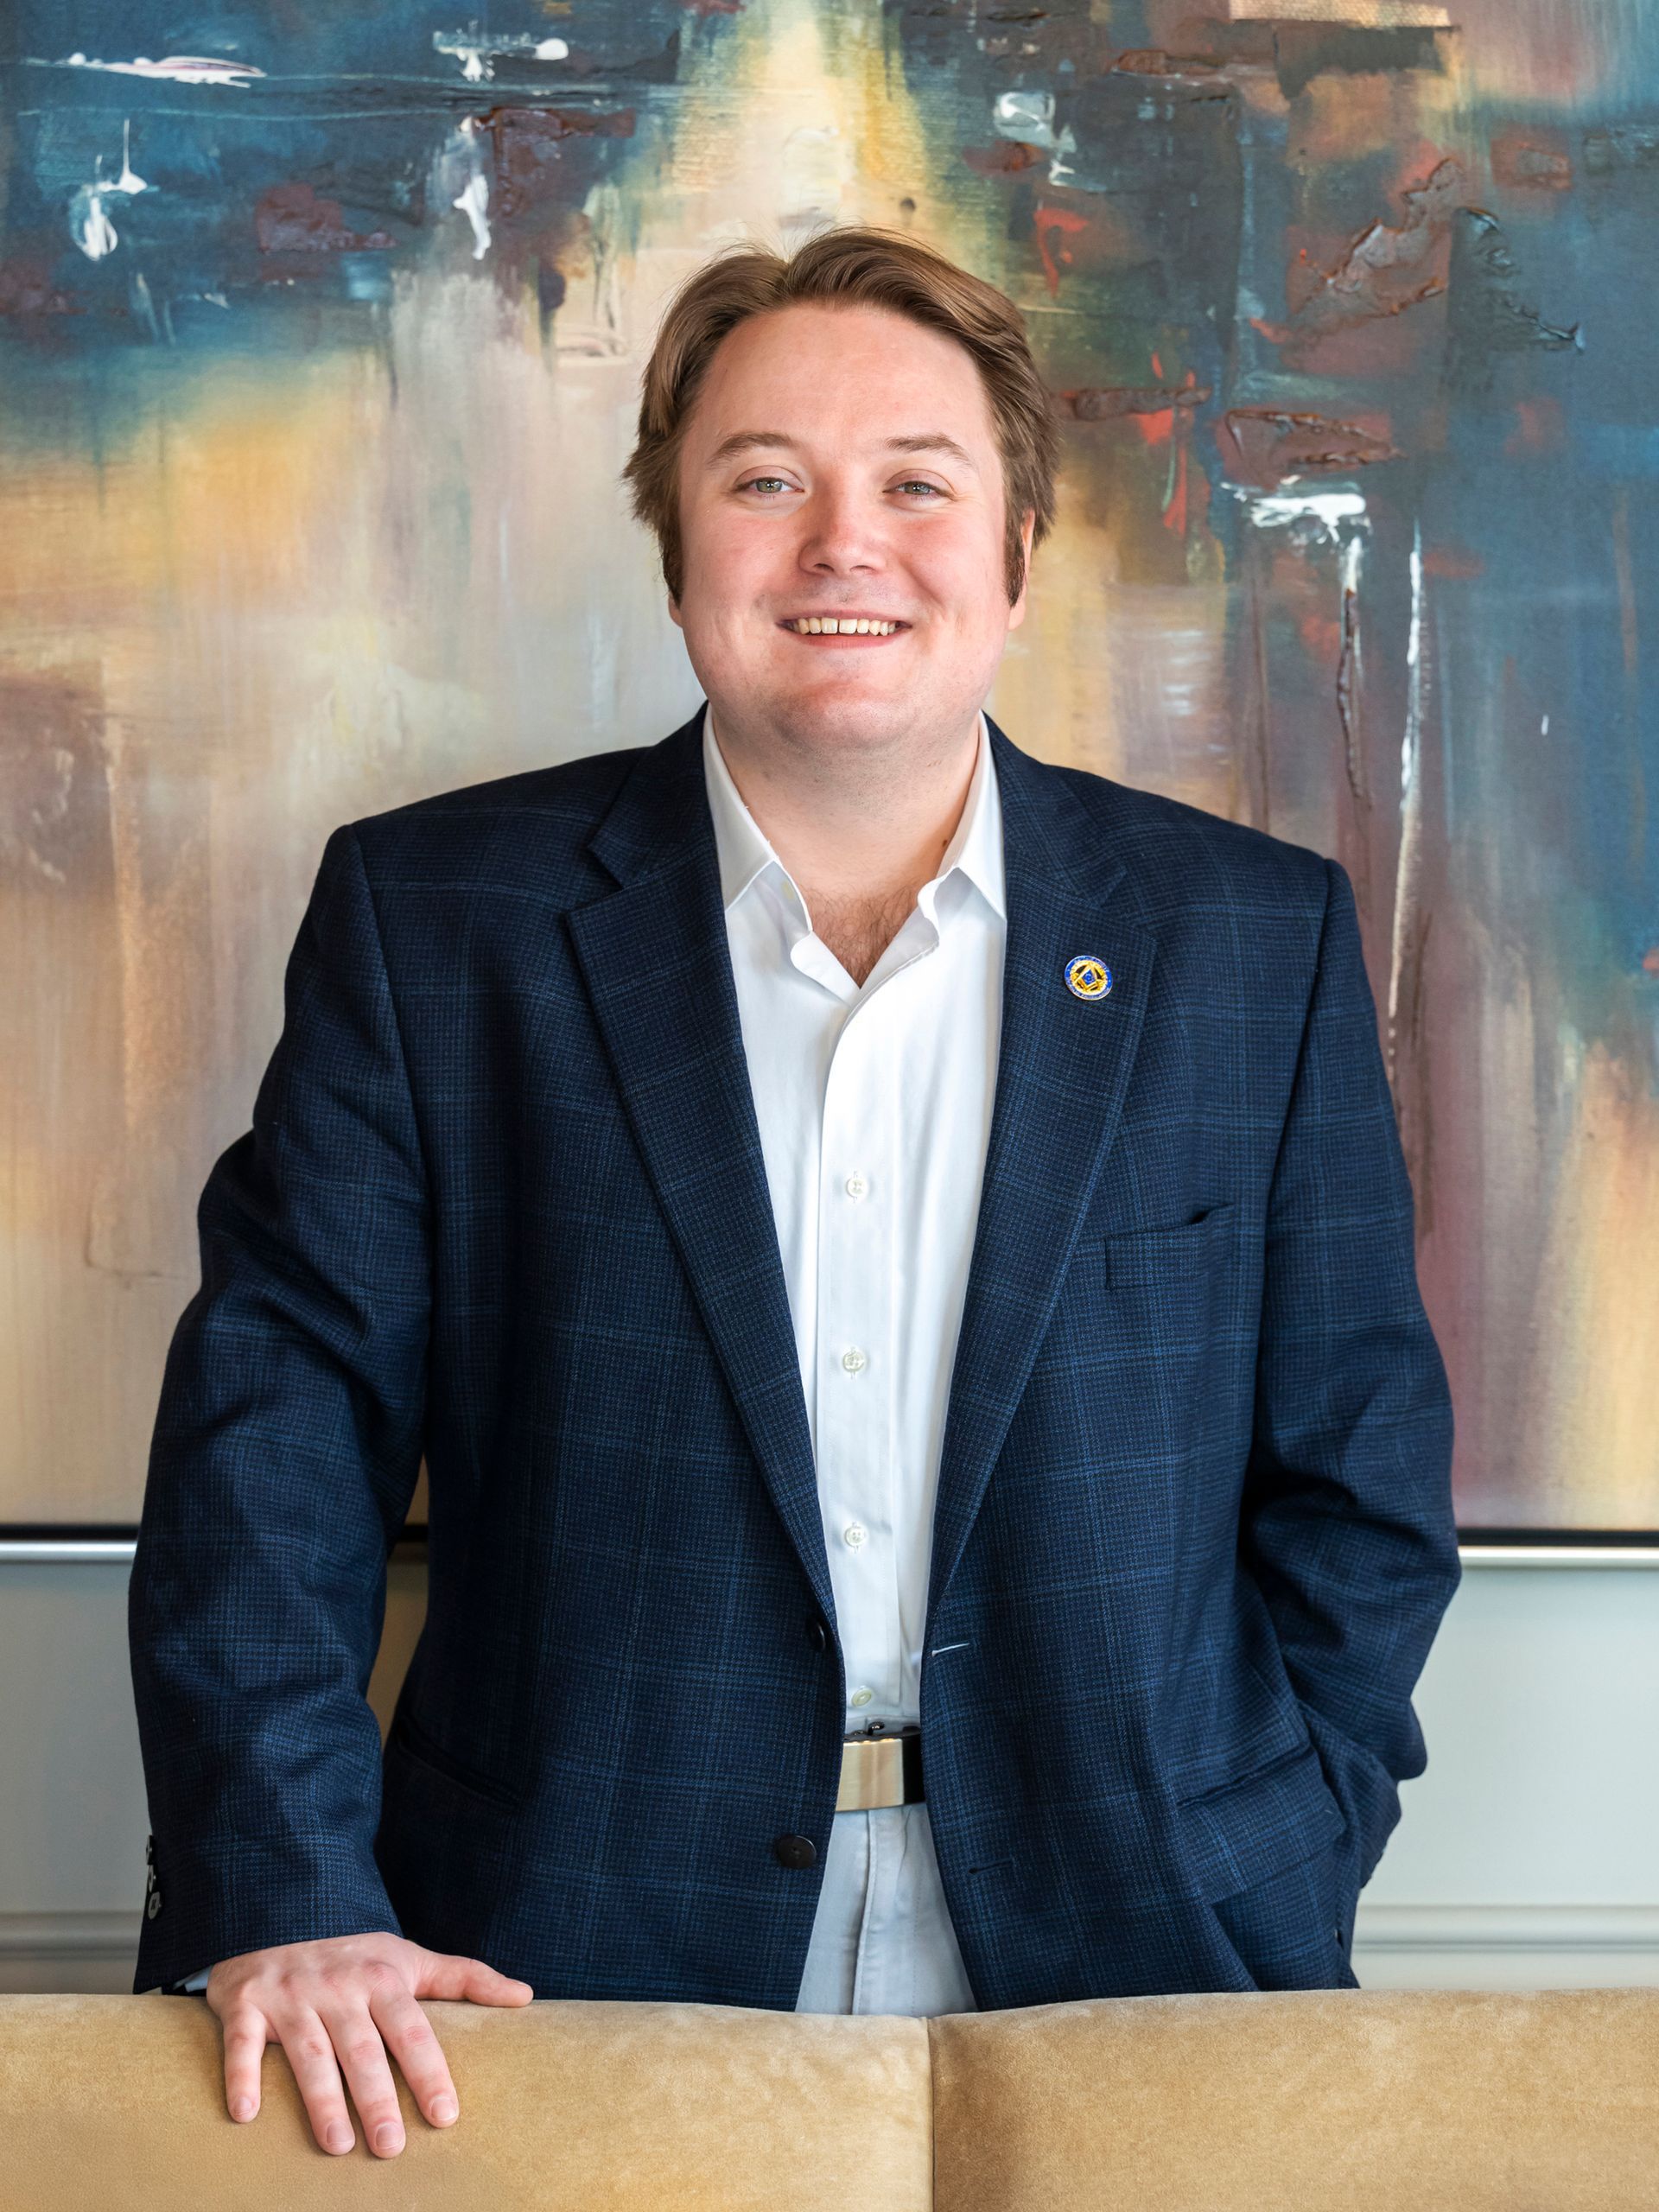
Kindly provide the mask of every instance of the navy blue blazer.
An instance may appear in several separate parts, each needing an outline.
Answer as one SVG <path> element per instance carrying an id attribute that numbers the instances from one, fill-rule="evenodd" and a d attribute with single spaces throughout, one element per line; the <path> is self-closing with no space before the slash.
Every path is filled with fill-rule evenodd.
<path id="1" fill-rule="evenodd" d="M 202 1276 L 167 1356 L 130 1588 L 130 1648 L 154 1853 L 134 1989 L 257 1947 L 375 1929 L 485 1960 L 548 1997 L 795 2005 L 833 1822 L 846 1693 L 795 1344 L 744 1057 L 701 760 L 702 709 L 664 741 L 475 785 L 343 825 L 329 836 L 286 975 L 284 1025 L 245 1133 L 213 1164 L 198 1208 Z M 938 1484 L 919 1712 L 925 1795 L 950 1917 L 981 2008 L 1143 1993 L 1354 1986 L 1345 1954 L 1356 1903 L 1427 1755 L 1409 1697 L 1459 1573 L 1450 1491 L 1450 1394 L 1414 1274 L 1413 1208 L 1347 874 L 1316 852 L 1151 792 L 1030 758 L 989 723 L 1004 815 L 1007 918 L 1003 1024 L 992 1129 Z M 424 1456 L 429 1474 L 429 1611 L 385 1745 L 365 1696 L 382 1624 L 386 1568 Z M 1083 1001 L 1064 982 L 1076 954 L 1108 963 L 1110 991 Z"/>

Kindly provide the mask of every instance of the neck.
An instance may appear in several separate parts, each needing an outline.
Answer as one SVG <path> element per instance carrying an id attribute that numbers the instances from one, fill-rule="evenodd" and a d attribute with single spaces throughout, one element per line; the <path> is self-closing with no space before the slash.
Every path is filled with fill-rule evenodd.
<path id="1" fill-rule="evenodd" d="M 713 720 L 713 734 L 740 796 L 799 887 L 812 915 L 854 907 L 908 908 L 920 887 L 933 877 L 962 817 L 978 752 L 979 716 L 976 709 L 965 728 L 919 750 L 907 744 L 901 757 L 848 759 L 823 747 L 792 746 L 727 716 Z"/>

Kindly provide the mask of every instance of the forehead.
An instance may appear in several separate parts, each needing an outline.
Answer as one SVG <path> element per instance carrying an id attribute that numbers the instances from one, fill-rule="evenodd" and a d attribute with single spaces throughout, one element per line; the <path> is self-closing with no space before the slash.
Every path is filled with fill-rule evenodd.
<path id="1" fill-rule="evenodd" d="M 891 310 L 810 303 L 753 315 L 726 335 L 709 361 L 686 430 L 705 467 L 722 467 L 745 451 L 830 445 L 880 458 L 932 450 L 954 466 L 981 467 L 995 451 L 995 428 L 987 394 L 974 359 L 955 339 Z"/>
<path id="2" fill-rule="evenodd" d="M 867 442 L 867 449 L 876 458 L 906 455 L 922 458 L 932 455 L 977 474 L 980 464 L 968 449 L 942 429 L 877 436 Z M 704 459 L 704 470 L 714 473 L 750 455 L 763 455 L 770 452 L 788 454 L 804 451 L 811 442 L 782 429 L 741 429 L 721 438 Z"/>

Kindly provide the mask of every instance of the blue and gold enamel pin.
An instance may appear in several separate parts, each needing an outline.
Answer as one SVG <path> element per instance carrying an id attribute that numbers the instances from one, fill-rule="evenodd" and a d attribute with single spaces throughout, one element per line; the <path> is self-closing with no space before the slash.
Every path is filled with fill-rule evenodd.
<path id="1" fill-rule="evenodd" d="M 1065 981 L 1069 989 L 1080 999 L 1093 1000 L 1102 997 L 1111 989 L 1112 973 L 1105 963 L 1096 956 L 1081 955 L 1069 960 L 1065 971 Z"/>

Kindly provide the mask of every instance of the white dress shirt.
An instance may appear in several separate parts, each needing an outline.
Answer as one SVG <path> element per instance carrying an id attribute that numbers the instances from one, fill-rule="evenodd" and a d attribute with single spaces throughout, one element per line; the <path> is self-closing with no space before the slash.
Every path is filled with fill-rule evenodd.
<path id="1" fill-rule="evenodd" d="M 720 749 L 709 708 L 702 747 L 742 1034 L 800 1363 L 848 1693 L 845 1732 L 917 1722 L 932 1520 L 945 1413 L 982 1180 L 1000 1037 L 1006 913 L 1000 803 L 983 714 L 968 796 L 938 871 L 861 988 L 813 930 L 803 894 L 743 802 Z M 975 2008 L 938 1877 L 925 1802 L 836 1814 L 798 2010 L 925 2014 Z"/>
<path id="2" fill-rule="evenodd" d="M 848 1693 L 844 1732 L 919 1721 L 919 1682 L 933 1511 L 947 1400 L 982 1181 L 1000 1038 L 1006 914 L 1000 800 L 983 714 L 966 802 L 937 873 L 861 988 L 813 930 L 803 895 L 743 802 L 717 744 L 712 706 L 704 718 L 703 760 L 745 1050 L 800 1363 Z M 976 2009 L 939 1878 L 925 1802 L 836 1814 L 797 2011 L 926 2015 Z"/>

